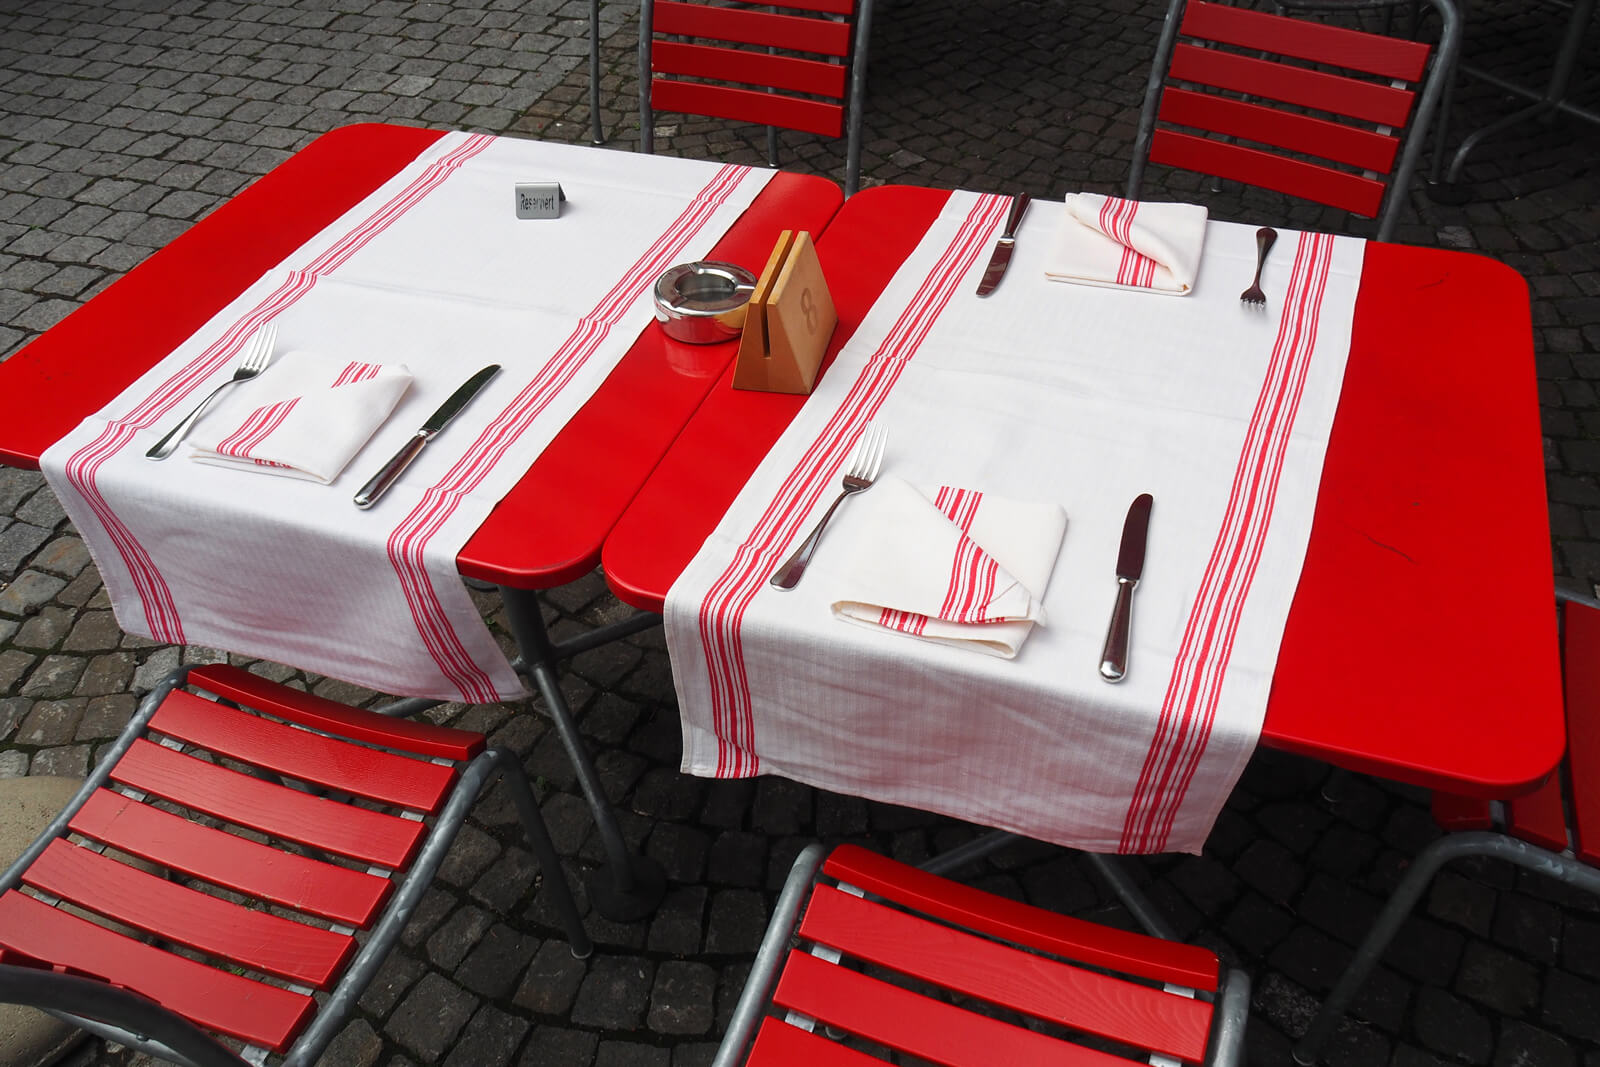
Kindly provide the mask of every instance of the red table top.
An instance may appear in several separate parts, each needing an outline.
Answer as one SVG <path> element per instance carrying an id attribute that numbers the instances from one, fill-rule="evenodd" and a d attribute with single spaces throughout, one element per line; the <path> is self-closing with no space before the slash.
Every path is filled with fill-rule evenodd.
<path id="1" fill-rule="evenodd" d="M 0 425 L 0 463 L 37 469 L 42 452 L 88 415 L 105 405 L 266 271 L 365 197 L 441 136 L 444 131 L 361 123 L 324 134 L 0 365 L 0 394 L 14 399 Z M 646 330 L 584 408 L 580 410 L 458 554 L 458 568 L 466 576 L 520 588 L 549 588 L 574 580 L 597 566 L 604 537 L 736 351 L 735 343 L 695 347 L 671 341 L 653 327 Z M 778 173 L 707 257 L 760 271 L 783 228 L 822 231 L 844 198 L 837 184 L 819 177 Z"/>
<path id="2" fill-rule="evenodd" d="M 1368 773 L 1459 793 L 1497 797 L 1532 788 L 1555 767 L 1564 745 L 1544 471 L 1527 286 L 1513 270 L 1483 256 L 1374 242 L 1367 247 L 1344 386 L 1330 438 L 1307 555 L 1282 644 L 1262 736 L 1263 743 Z M 731 389 L 730 367 L 611 533 L 601 562 L 618 597 L 645 610 L 661 611 L 666 593 L 806 398 Z M 817 246 L 841 319 L 828 355 L 840 348 L 943 205 L 947 191 L 881 186 L 862 192 L 841 208 Z"/>

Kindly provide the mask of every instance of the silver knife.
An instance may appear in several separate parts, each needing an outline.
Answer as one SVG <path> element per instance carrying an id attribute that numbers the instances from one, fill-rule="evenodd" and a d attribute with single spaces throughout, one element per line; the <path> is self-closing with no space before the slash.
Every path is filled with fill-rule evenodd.
<path id="1" fill-rule="evenodd" d="M 364 510 L 374 505 L 395 482 L 428 442 L 447 426 L 500 369 L 500 365 L 489 365 L 476 373 L 454 392 L 426 421 L 406 443 L 361 489 L 354 497 L 354 504 Z"/>
<path id="2" fill-rule="evenodd" d="M 1119 682 L 1125 675 L 1127 667 L 1131 621 L 1131 605 L 1133 591 L 1141 576 L 1144 563 L 1149 519 L 1153 501 L 1150 494 L 1142 494 L 1134 500 L 1126 516 L 1117 563 L 1118 592 L 1101 657 L 1099 672 L 1107 682 Z"/>
<path id="3" fill-rule="evenodd" d="M 997 242 L 977 290 L 978 296 L 987 296 L 995 290 L 1005 274 L 1013 252 L 1017 229 L 1031 199 L 1029 194 L 1023 193 L 1013 197 L 1002 235 Z"/>

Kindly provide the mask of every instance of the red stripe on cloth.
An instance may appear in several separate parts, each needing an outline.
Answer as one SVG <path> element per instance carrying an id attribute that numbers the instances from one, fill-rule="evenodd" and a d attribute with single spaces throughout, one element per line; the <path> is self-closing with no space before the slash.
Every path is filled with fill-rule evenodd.
<path id="1" fill-rule="evenodd" d="M 233 360 L 259 328 L 312 290 L 319 276 L 341 263 L 404 213 L 469 158 L 483 151 L 494 139 L 486 135 L 473 135 L 442 160 L 434 163 L 340 242 L 348 250 L 338 262 L 319 269 L 327 254 L 305 270 L 291 271 L 282 284 L 225 330 L 217 340 L 158 386 L 121 419 L 110 420 L 97 438 L 73 454 L 66 463 L 68 481 L 84 499 L 119 552 L 133 582 L 153 638 L 164 643 L 187 644 L 172 593 L 149 553 L 116 515 L 98 487 L 98 474 L 106 462 L 130 443 L 137 432 L 161 419 Z"/>
<path id="2" fill-rule="evenodd" d="M 1210 737 L 1237 630 L 1269 529 L 1284 461 L 1314 350 L 1320 313 L 1330 271 L 1334 239 L 1326 235 L 1302 234 L 1274 349 L 1239 456 L 1221 529 L 1218 533 L 1170 677 L 1157 729 L 1129 806 L 1119 851 L 1162 852 Z"/>
<path id="3" fill-rule="evenodd" d="M 715 578 L 700 607 L 698 625 L 706 662 L 714 734 L 718 742 L 717 777 L 741 777 L 759 773 L 751 695 L 743 656 L 742 621 L 750 604 L 825 491 L 836 485 L 839 471 L 933 325 L 998 229 L 1009 201 L 996 195 L 980 196 L 834 412 L 791 471 L 722 572 Z M 913 621 L 902 622 L 896 612 L 886 624 L 900 629 L 917 624 Z"/>
<path id="4" fill-rule="evenodd" d="M 239 429 L 219 442 L 216 450 L 219 454 L 240 458 L 252 458 L 249 453 L 280 427 L 298 402 L 298 398 L 258 407 L 241 425 Z"/>
<path id="5" fill-rule="evenodd" d="M 346 366 L 332 384 L 331 389 L 346 385 L 372 379 L 378 374 L 381 369 L 379 365 L 357 361 L 353 361 Z"/>
<path id="6" fill-rule="evenodd" d="M 748 167 L 731 165 L 720 168 L 689 204 L 589 312 L 528 385 L 493 420 L 389 536 L 387 550 L 419 634 L 443 674 L 468 703 L 491 703 L 499 697 L 488 674 L 469 656 L 448 619 L 423 558 L 429 542 L 465 499 L 485 478 L 599 349 L 617 323 L 712 219 L 749 171 Z"/>

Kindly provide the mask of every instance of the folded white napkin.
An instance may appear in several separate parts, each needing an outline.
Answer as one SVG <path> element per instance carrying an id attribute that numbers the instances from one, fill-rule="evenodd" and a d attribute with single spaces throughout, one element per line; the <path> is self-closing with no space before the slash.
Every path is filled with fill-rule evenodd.
<path id="1" fill-rule="evenodd" d="M 293 349 L 277 356 L 258 379 L 231 388 L 191 432 L 192 458 L 201 462 L 327 483 L 331 483 L 389 415 L 413 380 L 405 365 L 380 365 Z"/>
<path id="2" fill-rule="evenodd" d="M 1066 209 L 1045 273 L 1053 280 L 1181 295 L 1192 290 L 1200 262 L 1207 219 L 1207 208 L 1194 204 L 1141 202 L 1084 193 L 1065 196 Z"/>
<path id="3" fill-rule="evenodd" d="M 972 490 L 940 487 L 925 493 L 899 478 L 884 476 L 856 500 L 850 537 L 836 540 L 829 564 L 839 591 L 831 609 L 841 619 L 1010 659 L 1015 657 L 1035 624 L 1045 624 L 1042 597 L 1061 544 L 1066 520 L 1061 507 L 1052 503 L 1011 499 Z"/>

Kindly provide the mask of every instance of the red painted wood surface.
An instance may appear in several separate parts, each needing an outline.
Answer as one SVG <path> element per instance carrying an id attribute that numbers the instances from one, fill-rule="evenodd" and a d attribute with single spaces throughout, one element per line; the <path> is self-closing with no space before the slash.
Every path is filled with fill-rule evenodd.
<path id="1" fill-rule="evenodd" d="M 1564 739 L 1542 446 L 1527 285 L 1514 271 L 1484 256 L 1368 242 L 1343 391 L 1331 433 L 1305 564 L 1285 631 L 1261 742 L 1366 773 L 1478 797 L 1504 797 L 1539 785 L 1562 756 Z M 605 543 L 604 564 L 611 587 L 628 603 L 659 612 L 667 592 L 805 398 L 732 390 L 725 375 Z M 830 348 L 836 351 L 944 204 L 946 192 L 879 186 L 850 199 L 817 245 L 841 318 Z M 1437 597 L 1463 574 L 1475 575 L 1471 610 L 1439 612 Z M 1405 650 L 1406 671 L 1373 670 L 1379 649 Z"/>
<path id="2" fill-rule="evenodd" d="M 832 851 L 822 868 L 827 875 L 932 916 L 992 936 L 1123 973 L 1207 991 L 1218 990 L 1220 974 L 1217 955 L 1201 947 L 1170 942 L 1085 921 L 1005 899 L 913 868 L 859 846 L 842 845 Z"/>
<path id="3" fill-rule="evenodd" d="M 57 838 L 24 873 L 24 883 L 139 930 L 254 969 L 327 990 L 355 952 L 355 939 L 202 893 Z"/>
<path id="4" fill-rule="evenodd" d="M 1565 607 L 1565 665 L 1568 765 L 1572 794 L 1573 829 L 1577 838 L 1577 855 L 1586 862 L 1600 867 L 1600 612 L 1586 606 L 1568 603 Z"/>
<path id="5" fill-rule="evenodd" d="M 1182 27 L 1183 33 L 1252 50 L 1272 52 L 1300 59 L 1326 63 L 1387 78 L 1416 82 L 1425 70 L 1430 49 L 1428 44 L 1361 32 L 1302 18 L 1295 18 L 1218 3 L 1195 0 L 1186 6 Z"/>
<path id="6" fill-rule="evenodd" d="M 799 930 L 801 937 L 838 950 L 852 960 L 862 960 L 968 997 L 972 997 L 1040 1019 L 1186 1060 L 1197 1061 L 1204 1057 L 1211 1017 L 1211 1004 L 1002 944 L 820 884 L 814 890 Z"/>
<path id="7" fill-rule="evenodd" d="M 682 0 L 658 0 L 654 6 L 653 25 L 655 33 L 784 48 L 789 50 L 842 57 L 849 55 L 851 26 L 845 22 L 765 11 L 729 8 Z"/>
<path id="8" fill-rule="evenodd" d="M 260 276 L 408 163 L 440 136 L 442 131 L 360 123 L 324 134 L 0 365 L 0 395 L 29 397 L 0 420 L 0 462 L 36 470 L 43 450 L 122 391 Z M 466 576 L 525 589 L 551 588 L 582 577 L 598 564 L 604 537 L 736 353 L 736 343 L 694 346 L 673 342 L 652 325 L 458 554 L 458 569 Z M 820 234 L 844 199 L 837 184 L 819 177 L 779 173 L 706 257 L 760 271 L 782 229 L 801 229 Z"/>
<path id="9" fill-rule="evenodd" d="M 1388 173 L 1394 165 L 1400 143 L 1398 138 L 1371 130 L 1219 95 L 1171 87 L 1164 90 L 1158 114 L 1160 121 L 1180 126 L 1188 126 L 1310 155 L 1381 173 Z"/>
<path id="10" fill-rule="evenodd" d="M 368 926 L 388 897 L 393 884 L 384 878 L 284 851 L 177 816 L 108 789 L 96 791 L 69 823 L 71 830 L 174 871 L 287 908 L 357 927 Z"/>
<path id="11" fill-rule="evenodd" d="M 680 82 L 656 79 L 652 82 L 651 99 L 653 108 L 659 111 L 687 113 L 804 131 L 830 137 L 838 137 L 843 130 L 843 108 L 839 105 L 756 90 L 713 85 L 696 82 Z"/>
<path id="12" fill-rule="evenodd" d="M 315 1002 L 309 997 L 189 960 L 83 920 L 15 890 L 0 895 L 0 942 L 28 956 L 60 965 L 78 973 L 95 976 L 140 993 L 202 1026 L 282 1053 L 315 1013 Z"/>
<path id="13" fill-rule="evenodd" d="M 433 812 L 445 800 L 456 778 L 455 768 L 361 746 L 247 713 L 177 689 L 168 696 L 148 724 L 152 731 L 289 778 L 423 812 Z"/>
<path id="14" fill-rule="evenodd" d="M 747 1067 L 855 1067 L 881 1067 L 885 1061 L 772 1017 L 763 1020 L 746 1061 Z"/>
<path id="15" fill-rule="evenodd" d="M 915 993 L 794 949 L 789 955 L 773 995 L 773 1003 L 926 1060 L 952 1067 L 993 1067 L 997 1064 L 1062 1065 L 1066 1067 L 1127 1067 L 1129 1060 L 1079 1046 Z"/>
<path id="16" fill-rule="evenodd" d="M 1148 155 L 1152 162 L 1200 172 L 1290 194 L 1374 218 L 1381 208 L 1386 187 L 1383 182 L 1257 149 L 1167 129 L 1155 130 Z"/>
<path id="17" fill-rule="evenodd" d="M 184 755 L 144 739 L 136 740 L 111 773 L 114 780 L 241 826 L 390 869 L 405 867 L 426 830 L 425 824 L 310 795 Z"/>
<path id="18" fill-rule="evenodd" d="M 1198 83 L 1218 89 L 1263 97 L 1295 106 L 1323 110 L 1372 123 L 1402 128 L 1408 119 L 1414 94 L 1410 90 L 1274 62 L 1270 60 L 1181 43 L 1175 47 L 1167 80 Z"/>
<path id="19" fill-rule="evenodd" d="M 651 56 L 652 70 L 659 74 L 712 77 L 724 80 L 843 99 L 845 93 L 847 68 L 840 64 L 747 50 L 735 49 L 658 39 L 653 43 Z"/>
<path id="20" fill-rule="evenodd" d="M 1434 821 L 1446 831 L 1487 830 L 1495 825 L 1490 801 L 1481 797 L 1467 797 L 1435 790 L 1431 798 L 1431 808 Z"/>
<path id="21" fill-rule="evenodd" d="M 409 752 L 432 758 L 439 757 L 459 761 L 470 760 L 486 748 L 485 738 L 480 733 L 436 725 L 424 720 L 381 715 L 298 690 L 294 690 L 224 663 L 195 667 L 188 676 L 189 685 L 300 725 L 368 743 Z"/>

